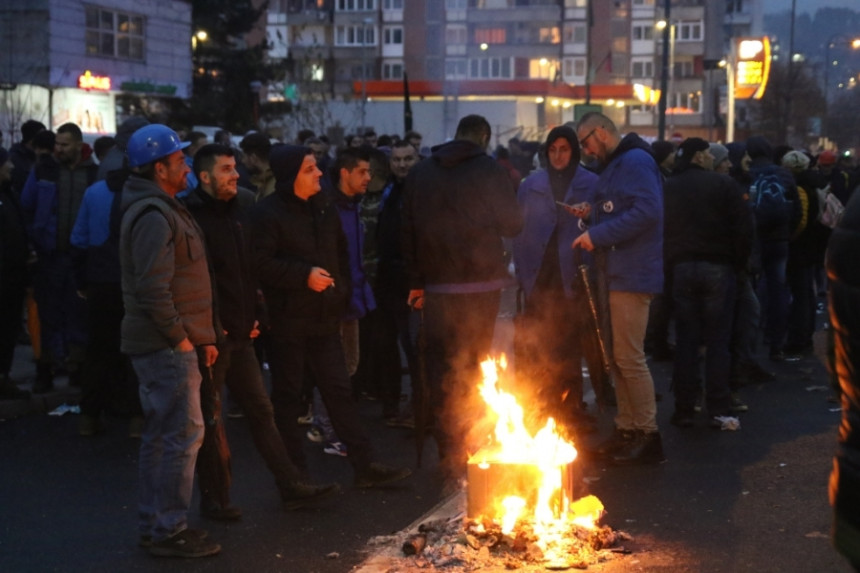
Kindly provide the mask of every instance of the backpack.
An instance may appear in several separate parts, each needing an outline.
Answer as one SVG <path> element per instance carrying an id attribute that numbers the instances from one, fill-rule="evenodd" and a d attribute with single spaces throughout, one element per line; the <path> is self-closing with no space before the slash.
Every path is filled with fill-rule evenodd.
<path id="1" fill-rule="evenodd" d="M 819 201 L 819 211 L 817 219 L 822 225 L 832 229 L 836 227 L 840 221 L 845 208 L 842 203 L 831 190 L 829 184 L 826 187 L 817 189 Z"/>
<path id="2" fill-rule="evenodd" d="M 793 204 L 787 195 L 785 187 L 775 173 L 762 173 L 756 177 L 750 188 L 750 197 L 758 231 L 772 231 L 790 224 Z"/>

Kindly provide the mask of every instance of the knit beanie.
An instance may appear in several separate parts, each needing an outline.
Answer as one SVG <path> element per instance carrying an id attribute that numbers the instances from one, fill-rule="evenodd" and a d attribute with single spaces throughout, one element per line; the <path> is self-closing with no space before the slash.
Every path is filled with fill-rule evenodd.
<path id="1" fill-rule="evenodd" d="M 312 154 L 312 150 L 308 147 L 288 144 L 274 146 L 271 150 L 269 156 L 269 160 L 271 169 L 276 181 L 275 189 L 279 192 L 294 193 L 294 183 L 305 157 Z"/>

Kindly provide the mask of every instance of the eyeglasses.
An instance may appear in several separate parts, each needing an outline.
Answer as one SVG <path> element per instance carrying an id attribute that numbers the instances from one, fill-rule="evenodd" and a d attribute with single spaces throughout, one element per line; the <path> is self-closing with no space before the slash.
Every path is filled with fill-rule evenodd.
<path id="1" fill-rule="evenodd" d="M 587 135 L 580 140 L 579 141 L 580 146 L 584 146 L 585 145 L 587 140 L 593 135 L 600 126 L 596 126 L 598 127 L 593 128 Z"/>

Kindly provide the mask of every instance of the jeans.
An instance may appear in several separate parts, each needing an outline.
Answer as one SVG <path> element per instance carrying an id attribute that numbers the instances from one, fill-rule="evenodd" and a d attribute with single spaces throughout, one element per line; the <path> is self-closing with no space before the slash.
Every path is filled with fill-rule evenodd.
<path id="1" fill-rule="evenodd" d="M 224 432 L 220 393 L 225 383 L 232 397 L 245 414 L 255 446 L 275 479 L 276 484 L 281 491 L 300 478 L 300 473 L 290 458 L 275 423 L 273 408 L 265 387 L 253 343 L 249 340 L 243 347 L 222 349 L 212 369 L 212 378 L 208 373 L 208 369 L 203 368 L 203 382 L 201 386 L 201 402 L 206 431 L 204 440 L 197 461 L 198 483 L 203 503 L 217 503 L 223 507 L 230 504 L 229 489 L 232 477 L 229 445 Z"/>
<path id="2" fill-rule="evenodd" d="M 171 349 L 164 349 L 151 353 L 131 356 L 131 360 L 139 379 L 141 403 L 145 417 L 145 424 L 140 447 L 139 460 L 140 487 L 139 510 L 140 534 L 152 536 L 153 541 L 160 541 L 185 529 L 192 496 L 195 463 L 204 432 L 200 401 L 200 389 L 201 379 L 196 352 L 179 353 Z"/>
<path id="3" fill-rule="evenodd" d="M 611 364 L 611 372 L 614 378 L 618 411 L 615 420 L 616 428 L 623 430 L 640 430 L 646 432 L 658 432 L 656 420 L 656 405 L 653 380 L 644 355 L 644 340 L 652 294 L 610 291 L 609 300 L 613 354 Z"/>
<path id="4" fill-rule="evenodd" d="M 730 398 L 729 377 L 731 366 L 730 346 L 736 283 L 736 274 L 730 265 L 700 261 L 679 263 L 674 266 L 674 277 L 673 292 L 675 308 L 677 339 L 673 376 L 673 385 L 677 410 L 692 412 L 699 393 L 699 345 L 706 347 L 705 370 L 706 405 L 710 416 L 720 416 L 729 414 L 731 405 Z"/>
<path id="5" fill-rule="evenodd" d="M 41 330 L 41 341 L 42 361 L 47 363 L 67 361 L 70 371 L 75 372 L 84 360 L 85 348 L 87 340 L 86 321 L 86 301 L 77 295 L 73 272 L 71 255 L 59 254 L 40 254 L 33 280 L 35 300 L 38 306 Z"/>
<path id="6" fill-rule="evenodd" d="M 761 241 L 761 252 L 762 276 L 758 290 L 759 298 L 763 305 L 766 338 L 770 341 L 770 353 L 775 354 L 781 352 L 785 341 L 790 300 L 790 293 L 786 276 L 786 271 L 788 255 L 788 241 Z"/>
<path id="7" fill-rule="evenodd" d="M 761 308 L 759 300 L 753 287 L 753 282 L 748 276 L 744 275 L 737 281 L 735 300 L 733 313 L 734 317 L 730 347 L 731 355 L 731 369 L 730 382 L 732 390 L 737 390 L 740 385 L 740 377 L 743 371 L 757 367 L 756 353 L 761 319 Z"/>
<path id="8" fill-rule="evenodd" d="M 816 299 L 814 283 L 814 265 L 796 264 L 789 263 L 787 267 L 787 278 L 792 298 L 788 316 L 787 345 L 793 351 L 801 351 L 812 347 L 812 337 L 815 331 L 816 309 Z"/>
<path id="9" fill-rule="evenodd" d="M 373 459 L 370 442 L 360 420 L 357 407 L 352 398 L 351 385 L 345 362 L 340 333 L 336 331 L 329 334 L 311 335 L 272 329 L 272 354 L 270 360 L 272 380 L 272 399 L 277 427 L 291 459 L 304 475 L 308 470 L 304 448 L 304 433 L 297 422 L 297 418 L 306 414 L 305 403 L 302 398 L 302 389 L 307 367 L 321 395 L 333 427 L 340 440 L 347 446 L 349 462 L 357 472 L 365 471 Z"/>

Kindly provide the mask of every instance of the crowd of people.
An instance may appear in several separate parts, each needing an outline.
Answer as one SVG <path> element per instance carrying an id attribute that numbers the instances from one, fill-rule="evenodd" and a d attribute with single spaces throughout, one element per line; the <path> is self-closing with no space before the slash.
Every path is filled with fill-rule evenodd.
<path id="1" fill-rule="evenodd" d="M 724 145 L 694 137 L 675 144 L 622 133 L 608 116 L 591 112 L 578 121 L 551 129 L 544 142 L 511 141 L 488 154 L 493 130 L 482 115 L 462 117 L 453 140 L 427 149 L 416 131 L 400 137 L 364 132 L 333 148 L 326 137 L 305 129 L 289 144 L 252 131 L 234 145 L 230 132 L 183 134 L 134 116 L 90 148 L 77 124 L 65 123 L 52 132 L 32 119 L 21 126 L 21 141 L 0 156 L 0 399 L 15 400 L 50 391 L 60 372 L 81 389 L 80 436 L 103 433 L 106 413 L 129 418 L 129 435 L 140 439 L 140 544 L 155 556 L 201 557 L 218 553 L 221 546 L 186 524 L 196 472 L 202 517 L 230 521 L 243 515 L 230 498 L 230 450 L 223 422 L 228 403 L 248 421 L 255 445 L 271 473 L 285 510 L 319 503 L 340 491 L 339 484 L 315 484 L 309 473 L 304 442 L 323 442 L 325 452 L 346 457 L 353 468 L 355 487 L 374 487 L 402 481 L 411 470 L 381 464 L 355 404 L 361 395 L 378 400 L 386 425 L 432 435 L 447 484 L 463 479 L 468 453 L 486 433 L 473 425 L 480 363 L 490 352 L 503 288 L 518 290 L 514 363 L 520 388 L 541 413 L 578 435 L 597 429 L 584 398 L 584 365 L 599 405 L 616 407 L 614 432 L 589 452 L 617 466 L 664 462 L 654 385 L 646 357 L 672 361 L 673 425 L 688 429 L 704 410 L 709 426 L 724 429 L 745 406 L 738 392 L 742 385 L 775 378 L 756 358 L 762 340 L 772 361 L 794 361 L 810 351 L 823 290 L 825 248 L 860 175 L 848 155 L 774 147 L 760 136 Z M 35 380 L 30 391 L 8 376 L 25 321 L 36 360 Z M 411 400 L 404 403 L 403 372 L 412 378 Z"/>

